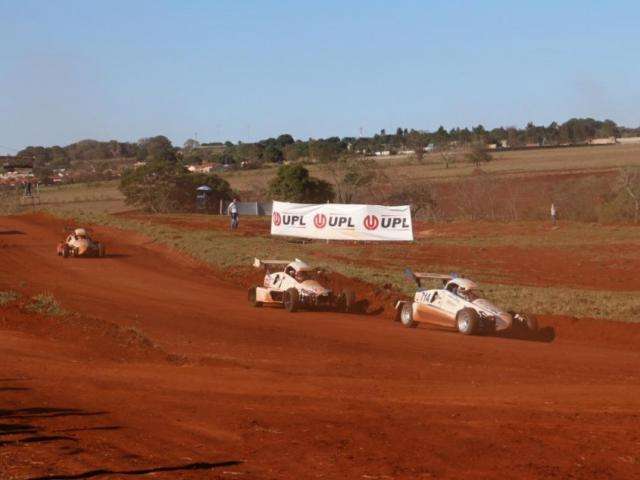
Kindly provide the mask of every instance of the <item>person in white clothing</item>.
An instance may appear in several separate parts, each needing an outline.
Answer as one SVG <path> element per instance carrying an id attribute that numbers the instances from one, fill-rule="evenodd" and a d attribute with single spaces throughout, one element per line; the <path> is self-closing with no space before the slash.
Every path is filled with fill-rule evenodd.
<path id="1" fill-rule="evenodd" d="M 236 199 L 234 198 L 230 204 L 229 205 L 227 211 L 228 215 L 230 215 L 231 219 L 231 229 L 237 229 L 239 221 L 238 218 L 238 208 Z"/>
<path id="2" fill-rule="evenodd" d="M 557 211 L 554 203 L 552 203 L 550 209 L 550 213 L 553 225 L 556 225 L 557 221 Z"/>

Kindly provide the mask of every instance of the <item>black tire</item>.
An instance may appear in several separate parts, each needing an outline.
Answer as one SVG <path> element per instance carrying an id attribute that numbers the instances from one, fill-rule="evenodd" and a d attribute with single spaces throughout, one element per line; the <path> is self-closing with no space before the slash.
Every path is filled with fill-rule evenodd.
<path id="1" fill-rule="evenodd" d="M 402 324 L 404 326 L 408 328 L 415 328 L 418 323 L 413 318 L 413 305 L 410 301 L 402 304 L 399 310 L 399 320 Z"/>
<path id="2" fill-rule="evenodd" d="M 248 299 L 250 304 L 254 307 L 260 307 L 263 305 L 262 302 L 257 301 L 257 287 L 251 287 L 248 291 Z"/>
<path id="3" fill-rule="evenodd" d="M 62 248 L 62 252 L 61 254 L 63 258 L 65 258 L 69 257 L 69 247 L 66 245 L 65 244 Z"/>
<path id="4" fill-rule="evenodd" d="M 105 248 L 103 244 L 99 243 L 98 246 L 98 257 L 102 258 L 104 257 L 106 252 Z"/>
<path id="5" fill-rule="evenodd" d="M 290 288 L 284 292 L 283 297 L 283 304 L 285 308 L 288 312 L 292 313 L 298 310 L 299 306 L 299 296 L 298 291 L 294 288 Z"/>
<path id="6" fill-rule="evenodd" d="M 353 312 L 356 302 L 355 295 L 352 291 L 346 290 L 340 294 L 338 301 L 338 310 L 345 313 L 349 313 Z"/>
<path id="7" fill-rule="evenodd" d="M 480 321 L 479 314 L 473 309 L 469 308 L 465 308 L 458 312 L 456 319 L 456 325 L 460 333 L 467 335 L 472 335 L 477 333 L 479 327 Z"/>

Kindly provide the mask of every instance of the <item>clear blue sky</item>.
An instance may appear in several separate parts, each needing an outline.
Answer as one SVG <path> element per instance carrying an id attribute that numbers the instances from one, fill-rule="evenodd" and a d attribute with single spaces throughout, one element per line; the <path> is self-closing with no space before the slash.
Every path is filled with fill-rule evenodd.
<path id="1" fill-rule="evenodd" d="M 197 132 L 199 140 L 255 140 L 288 132 L 296 137 L 357 136 L 360 126 L 367 135 L 399 127 L 426 129 L 483 124 L 486 128 L 565 120 L 576 115 L 609 118 L 628 126 L 640 126 L 640 1 L 496 1 L 346 1 L 138 0 L 134 1 L 0 0 L 0 152 L 29 145 L 64 145 L 83 138 L 131 140 L 163 133 L 178 145 Z"/>

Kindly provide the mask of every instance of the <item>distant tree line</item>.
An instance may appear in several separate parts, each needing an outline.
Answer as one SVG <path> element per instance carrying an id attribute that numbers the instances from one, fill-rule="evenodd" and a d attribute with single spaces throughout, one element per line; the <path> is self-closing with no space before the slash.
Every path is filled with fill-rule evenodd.
<path id="1" fill-rule="evenodd" d="M 625 128 L 610 120 L 601 121 L 590 118 L 573 118 L 561 124 L 554 122 L 546 126 L 529 123 L 523 128 L 501 127 L 488 130 L 481 124 L 471 128 L 453 128 L 448 130 L 441 126 L 435 131 L 416 130 L 398 127 L 395 132 L 388 132 L 384 129 L 370 137 L 332 137 L 321 139 L 296 140 L 289 133 L 252 143 L 213 142 L 209 143 L 200 143 L 192 139 L 187 140 L 182 148 L 173 147 L 167 137 L 161 135 L 130 142 L 84 140 L 62 147 L 29 146 L 16 154 L 17 162 L 33 164 L 37 168 L 67 168 L 83 162 L 92 162 L 126 158 L 142 161 L 153 155 L 156 149 L 170 149 L 182 163 L 213 163 L 251 168 L 267 163 L 293 162 L 303 160 L 318 162 L 330 162 L 348 154 L 372 155 L 376 152 L 385 151 L 392 153 L 411 150 L 420 156 L 428 145 L 438 150 L 454 146 L 462 147 L 474 145 L 503 144 L 511 148 L 535 145 L 545 146 L 582 144 L 596 138 L 632 136 L 640 135 L 640 128 Z"/>
<path id="2" fill-rule="evenodd" d="M 597 138 L 604 138 L 640 135 L 640 128 L 633 129 L 619 126 L 611 120 L 600 121 L 590 118 L 573 118 L 562 124 L 554 122 L 546 126 L 529 123 L 523 128 L 509 127 L 501 127 L 488 130 L 482 125 L 471 128 L 453 128 L 448 130 L 441 126 L 433 132 L 398 127 L 395 132 L 389 133 L 384 129 L 371 137 L 332 137 L 321 139 L 295 140 L 290 134 L 283 134 L 276 138 L 270 138 L 253 143 L 207 143 L 199 144 L 191 139 L 186 142 L 183 151 L 184 160 L 193 163 L 213 162 L 228 165 L 258 166 L 262 163 L 306 160 L 321 162 L 334 161 L 346 154 L 372 155 L 376 152 L 386 151 L 393 153 L 411 150 L 421 155 L 425 148 L 430 146 L 435 149 L 495 144 L 499 147 L 516 148 L 527 146 L 550 146 L 583 144 Z"/>

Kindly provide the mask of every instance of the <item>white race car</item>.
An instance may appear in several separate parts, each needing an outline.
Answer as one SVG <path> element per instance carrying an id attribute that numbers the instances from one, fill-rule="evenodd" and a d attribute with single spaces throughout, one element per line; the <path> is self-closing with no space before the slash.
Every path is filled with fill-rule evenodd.
<path id="1" fill-rule="evenodd" d="M 290 313 L 302 308 L 317 309 L 333 309 L 345 312 L 352 312 L 355 306 L 355 297 L 352 292 L 344 291 L 340 295 L 336 295 L 329 289 L 321 285 L 318 279 L 318 275 L 322 271 L 313 269 L 299 258 L 292 261 L 270 260 L 261 260 L 256 258 L 253 265 L 257 268 L 263 268 L 265 272 L 263 286 L 256 286 L 249 289 L 248 296 L 249 301 L 254 307 L 259 307 L 265 304 L 283 305 Z"/>
<path id="2" fill-rule="evenodd" d="M 65 258 L 72 256 L 77 257 L 105 257 L 105 246 L 100 242 L 96 241 L 89 236 L 87 228 L 76 228 L 61 242 L 57 246 L 57 254 Z"/>
<path id="3" fill-rule="evenodd" d="M 482 293 L 474 281 L 464 278 L 458 278 L 448 275 L 428 273 L 415 273 L 408 269 L 404 273 L 414 280 L 419 287 L 416 292 L 413 301 L 398 301 L 396 305 L 396 320 L 408 327 L 416 327 L 419 321 L 446 328 L 455 329 L 464 334 L 489 333 L 517 328 L 533 332 L 538 330 L 537 320 L 534 316 L 512 312 L 504 311 L 482 297 Z M 427 289 L 422 287 L 422 281 L 429 280 L 442 280 L 442 288 L 436 289 Z"/>

